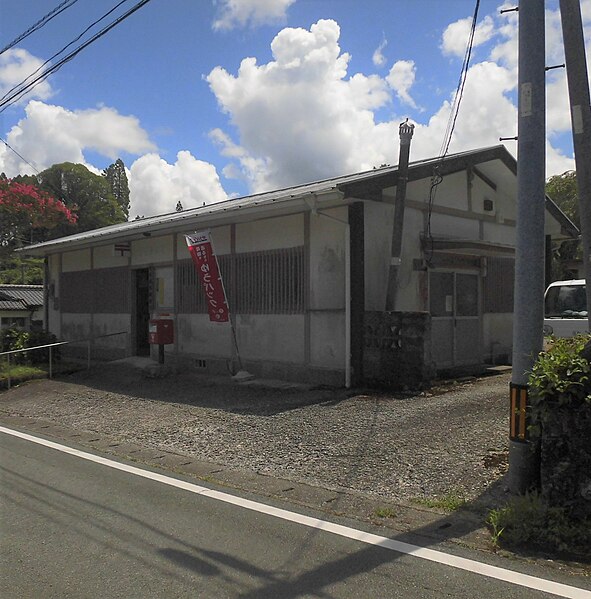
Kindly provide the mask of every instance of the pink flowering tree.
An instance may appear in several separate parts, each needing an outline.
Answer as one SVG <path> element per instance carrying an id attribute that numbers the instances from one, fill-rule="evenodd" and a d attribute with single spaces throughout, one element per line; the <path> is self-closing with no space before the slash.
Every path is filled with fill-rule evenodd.
<path id="1" fill-rule="evenodd" d="M 42 240 L 46 232 L 62 224 L 75 224 L 77 220 L 76 209 L 70 209 L 61 201 L 56 199 L 46 192 L 33 185 L 8 179 L 0 179 L 0 252 L 6 253 L 21 245 Z"/>

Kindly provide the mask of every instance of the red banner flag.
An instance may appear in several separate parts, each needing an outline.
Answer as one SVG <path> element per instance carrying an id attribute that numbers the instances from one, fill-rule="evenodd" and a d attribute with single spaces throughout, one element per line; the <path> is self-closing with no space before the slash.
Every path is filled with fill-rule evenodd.
<path id="1" fill-rule="evenodd" d="M 214 253 L 210 237 L 208 232 L 200 232 L 193 235 L 186 235 L 186 241 L 190 254 L 199 276 L 207 300 L 209 317 L 212 322 L 229 322 L 229 310 L 217 259 Z"/>

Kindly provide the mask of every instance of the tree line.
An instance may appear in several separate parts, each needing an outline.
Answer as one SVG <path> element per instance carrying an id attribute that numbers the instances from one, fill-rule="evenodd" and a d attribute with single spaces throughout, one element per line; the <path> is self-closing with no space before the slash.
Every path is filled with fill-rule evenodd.
<path id="1" fill-rule="evenodd" d="M 39 284 L 43 282 L 42 259 L 24 257 L 14 251 L 19 247 L 46 241 L 127 221 L 129 214 L 129 187 L 124 162 L 118 158 L 114 163 L 104 169 L 100 175 L 95 174 L 83 165 L 68 162 L 57 164 L 35 175 L 19 175 L 9 180 L 4 173 L 0 173 L 0 283 Z"/>

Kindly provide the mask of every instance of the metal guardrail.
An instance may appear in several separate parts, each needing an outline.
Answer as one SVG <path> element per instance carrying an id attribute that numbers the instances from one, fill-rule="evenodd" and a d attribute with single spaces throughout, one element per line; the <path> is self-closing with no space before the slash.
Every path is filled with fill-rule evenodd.
<path id="1" fill-rule="evenodd" d="M 90 369 L 91 359 L 91 346 L 93 341 L 99 339 L 128 333 L 128 331 L 122 331 L 89 338 L 69 341 L 65 341 L 48 344 L 4 352 L 0 352 L 0 357 L 7 356 L 7 377 L 8 389 L 11 389 L 10 362 L 10 356 L 14 354 L 27 352 L 42 349 L 49 348 L 49 354 L 48 375 L 51 380 L 53 375 L 52 362 L 52 348 L 58 346 L 86 342 L 87 344 L 87 369 Z"/>

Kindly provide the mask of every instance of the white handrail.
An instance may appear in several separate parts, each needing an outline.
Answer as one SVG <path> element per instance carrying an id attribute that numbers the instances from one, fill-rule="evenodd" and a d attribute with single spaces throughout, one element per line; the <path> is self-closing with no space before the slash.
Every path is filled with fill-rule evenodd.
<path id="1" fill-rule="evenodd" d="M 90 356 L 91 342 L 97 339 L 129 333 L 126 331 L 118 332 L 101 335 L 94 337 L 69 341 L 65 341 L 48 344 L 4 352 L 0 352 L 0 356 L 7 356 L 7 376 L 8 389 L 11 388 L 10 363 L 10 355 L 20 353 L 37 350 L 40 349 L 49 348 L 49 378 L 52 379 L 52 348 L 56 346 L 84 342 L 88 342 L 87 368 L 90 369 Z"/>

